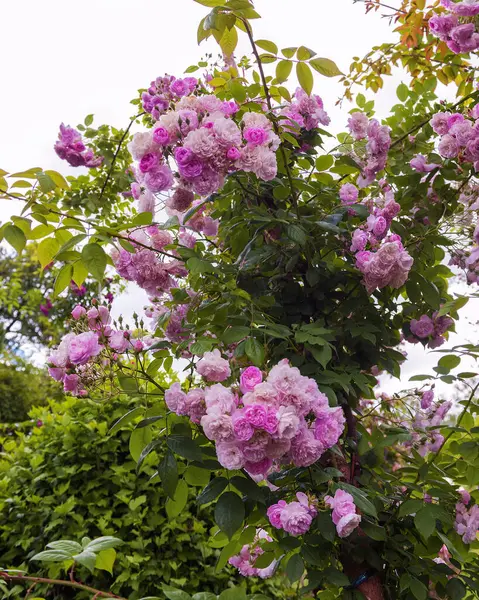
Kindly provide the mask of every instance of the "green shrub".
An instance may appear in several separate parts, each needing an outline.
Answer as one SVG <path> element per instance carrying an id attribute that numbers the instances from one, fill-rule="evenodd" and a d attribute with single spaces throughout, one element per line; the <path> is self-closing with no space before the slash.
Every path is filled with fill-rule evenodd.
<path id="1" fill-rule="evenodd" d="M 128 401 L 117 400 L 98 405 L 90 401 L 70 398 L 62 403 L 50 403 L 50 407 L 33 409 L 31 415 L 33 422 L 42 421 L 42 427 L 33 426 L 26 432 L 10 430 L 7 439 L 3 439 L 4 450 L 0 464 L 0 568 L 23 568 L 37 576 L 64 577 L 58 564 L 47 567 L 27 560 L 53 540 L 68 539 L 80 541 L 84 535 L 92 538 L 104 535 L 114 535 L 127 543 L 119 549 L 112 577 L 107 574 L 93 577 L 86 571 L 80 573 L 81 581 L 132 599 L 155 594 L 162 597 L 161 586 L 165 583 L 190 591 L 210 591 L 217 593 L 241 579 L 232 568 L 215 574 L 215 564 L 220 550 L 211 548 L 207 543 L 213 523 L 208 507 L 199 509 L 193 499 L 194 488 L 190 488 L 190 498 L 187 506 L 176 519 L 168 519 L 165 510 L 165 495 L 158 479 L 149 480 L 156 470 L 158 458 L 153 452 L 145 462 L 140 475 L 136 475 L 136 465 L 128 451 L 129 431 L 124 429 L 111 436 L 107 434 L 108 424 L 128 410 Z M 277 590 L 284 585 L 281 580 L 263 581 L 248 580 L 249 591 L 262 591 L 270 597 L 283 598 L 288 597 Z M 80 593 L 62 587 L 56 598 L 83 598 Z"/>
<path id="2" fill-rule="evenodd" d="M 0 423 L 12 423 L 24 421 L 28 418 L 28 413 L 33 406 L 46 405 L 48 399 L 55 395 L 59 398 L 63 395 L 60 386 L 42 370 L 36 368 L 30 364 L 16 361 L 16 364 L 0 363 Z"/>

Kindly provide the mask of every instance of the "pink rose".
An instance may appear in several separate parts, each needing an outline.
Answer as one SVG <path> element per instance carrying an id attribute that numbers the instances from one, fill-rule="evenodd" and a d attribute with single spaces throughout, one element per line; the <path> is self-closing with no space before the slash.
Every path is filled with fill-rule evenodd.
<path id="1" fill-rule="evenodd" d="M 274 504 L 269 507 L 267 511 L 267 516 L 272 526 L 278 529 L 282 528 L 281 520 L 281 516 L 282 512 L 287 505 L 287 504 L 284 500 L 280 500 L 277 504 Z"/>
<path id="2" fill-rule="evenodd" d="M 308 531 L 312 523 L 312 517 L 305 506 L 298 502 L 292 502 L 284 507 L 281 512 L 280 519 L 282 527 L 285 531 L 293 536 L 297 536 L 302 535 Z"/>
<path id="3" fill-rule="evenodd" d="M 209 381 L 220 382 L 230 377 L 231 373 L 230 367 L 228 361 L 222 358 L 219 349 L 215 349 L 211 352 L 205 353 L 202 359 L 197 364 L 197 372 Z"/>
<path id="4" fill-rule="evenodd" d="M 263 379 L 262 373 L 260 369 L 254 366 L 250 366 L 244 370 L 241 374 L 240 379 L 240 389 L 243 394 L 253 391 L 256 385 L 260 384 Z"/>
<path id="5" fill-rule="evenodd" d="M 336 526 L 337 532 L 339 537 L 344 538 L 349 536 L 359 524 L 361 521 L 361 516 L 357 514 L 350 513 L 342 517 L 339 521 Z"/>
<path id="6" fill-rule="evenodd" d="M 90 358 L 98 355 L 101 351 L 101 347 L 98 342 L 98 336 L 93 332 L 87 332 L 77 335 L 71 342 L 69 352 L 70 361 L 74 364 L 78 365 L 87 363 Z"/>
<path id="7" fill-rule="evenodd" d="M 181 389 L 180 383 L 174 383 L 169 389 L 165 391 L 165 402 L 169 410 L 177 414 L 182 415 L 186 414 L 186 395 Z"/>
<path id="8" fill-rule="evenodd" d="M 78 305 L 73 309 L 71 314 L 74 319 L 77 320 L 86 315 L 86 309 L 80 305 Z"/>

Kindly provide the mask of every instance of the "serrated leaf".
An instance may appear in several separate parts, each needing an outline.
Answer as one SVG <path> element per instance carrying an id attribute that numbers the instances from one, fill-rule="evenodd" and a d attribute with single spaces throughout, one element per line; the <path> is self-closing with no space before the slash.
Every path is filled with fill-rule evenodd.
<path id="1" fill-rule="evenodd" d="M 265 357 L 265 353 L 263 345 L 255 338 L 249 337 L 246 341 L 245 346 L 245 350 L 246 354 L 253 364 L 258 367 L 262 366 Z"/>
<path id="2" fill-rule="evenodd" d="M 280 60 L 277 65 L 275 74 L 277 79 L 278 83 L 282 83 L 287 80 L 292 70 L 293 65 L 292 61 L 288 60 Z"/>
<path id="3" fill-rule="evenodd" d="M 199 505 L 206 504 L 211 502 L 219 496 L 228 485 L 228 480 L 224 477 L 217 477 L 210 481 L 210 482 L 197 497 L 197 502 Z"/>
<path id="4" fill-rule="evenodd" d="M 136 429 L 133 431 L 130 437 L 129 447 L 130 453 L 135 462 L 139 462 L 138 461 L 144 448 L 151 442 L 152 438 L 152 431 L 150 426 L 147 427 Z"/>
<path id="5" fill-rule="evenodd" d="M 70 552 L 67 552 L 63 550 L 47 550 L 39 553 L 33 556 L 30 560 L 36 560 L 46 562 L 62 562 L 66 560 L 72 560 L 73 558 Z"/>
<path id="6" fill-rule="evenodd" d="M 239 529 L 243 522 L 245 515 L 245 508 L 243 502 L 239 496 L 233 492 L 225 492 L 220 497 L 215 508 L 215 520 L 219 528 L 231 539 L 234 533 Z"/>
<path id="7" fill-rule="evenodd" d="M 178 482 L 178 471 L 177 462 L 171 450 L 168 450 L 161 461 L 158 468 L 158 472 L 163 488 L 169 497 L 173 499 Z"/>
<path id="8" fill-rule="evenodd" d="M 167 440 L 167 445 L 173 452 L 189 460 L 202 461 L 202 454 L 201 449 L 196 442 L 187 436 L 179 435 L 170 435 Z"/>
<path id="9" fill-rule="evenodd" d="M 42 268 L 43 268 L 52 261 L 53 258 L 58 251 L 60 247 L 59 242 L 55 238 L 51 237 L 42 240 L 39 244 L 37 248 L 37 255 L 39 259 Z M 41 225 L 37 227 L 46 227 Z"/>
<path id="10" fill-rule="evenodd" d="M 296 72 L 298 80 L 302 89 L 309 95 L 311 94 L 313 88 L 314 82 L 313 76 L 310 68 L 307 64 L 303 62 L 299 62 L 296 66 Z"/>
<path id="11" fill-rule="evenodd" d="M 115 548 L 124 544 L 124 543 L 121 539 L 111 536 L 103 536 L 90 541 L 84 548 L 84 550 L 96 553 L 109 548 Z"/>
<path id="12" fill-rule="evenodd" d="M 417 512 L 414 518 L 414 522 L 417 529 L 426 540 L 431 536 L 435 529 L 436 525 L 436 519 L 432 512 L 429 509 L 427 505 Z"/>
<path id="13" fill-rule="evenodd" d="M 90 243 L 83 247 L 82 252 L 82 260 L 85 266 L 92 275 L 99 281 L 103 280 L 105 270 L 107 262 L 107 257 L 102 247 L 95 243 Z"/>
<path id="14" fill-rule="evenodd" d="M 88 277 L 88 270 L 83 264 L 81 260 L 78 260 L 74 263 L 73 268 L 72 279 L 79 288 Z"/>
<path id="15" fill-rule="evenodd" d="M 299 554 L 293 554 L 288 561 L 285 571 L 288 578 L 291 583 L 298 581 L 301 577 L 304 571 L 304 562 L 302 558 Z"/>
<path id="16" fill-rule="evenodd" d="M 286 231 L 287 235 L 291 240 L 300 245 L 305 245 L 307 240 L 306 234 L 303 228 L 298 225 L 292 223 L 287 226 Z"/>
<path id="17" fill-rule="evenodd" d="M 47 193 L 56 190 L 57 186 L 53 179 L 47 174 L 43 172 L 37 174 L 37 179 L 41 188 L 42 192 Z"/>
<path id="18" fill-rule="evenodd" d="M 20 228 L 15 225 L 8 224 L 3 231 L 3 235 L 6 241 L 20 254 L 24 248 L 26 244 L 26 237 L 24 233 Z"/>
<path id="19" fill-rule="evenodd" d="M 337 76 L 342 75 L 342 73 L 335 63 L 335 62 L 329 59 L 325 58 L 315 58 L 309 61 L 309 63 L 317 72 L 324 76 L 329 77 L 333 77 Z"/>
<path id="20" fill-rule="evenodd" d="M 109 435 L 116 433 L 120 428 L 128 424 L 138 416 L 144 413 L 144 409 L 141 407 L 136 407 L 125 414 L 116 421 L 111 427 L 108 432 Z"/>
<path id="21" fill-rule="evenodd" d="M 69 540 L 56 540 L 58 541 L 51 542 L 47 544 L 47 548 L 54 550 L 57 550 L 65 552 L 72 556 L 77 553 L 82 551 L 82 546 L 77 542 Z"/>
<path id="22" fill-rule="evenodd" d="M 70 283 L 72 278 L 73 270 L 73 266 L 70 264 L 65 264 L 59 271 L 55 280 L 54 284 L 53 293 L 53 297 L 57 297 Z"/>

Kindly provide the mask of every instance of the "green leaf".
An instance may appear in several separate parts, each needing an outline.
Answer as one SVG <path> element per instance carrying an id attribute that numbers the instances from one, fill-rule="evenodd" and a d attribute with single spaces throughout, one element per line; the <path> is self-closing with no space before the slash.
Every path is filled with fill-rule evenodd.
<path id="1" fill-rule="evenodd" d="M 386 532 L 385 528 L 365 521 L 361 525 L 361 529 L 365 532 L 367 536 L 374 540 L 378 541 L 382 541 L 386 540 Z"/>
<path id="2" fill-rule="evenodd" d="M 192 600 L 217 600 L 217 596 L 216 595 L 209 592 L 200 592 L 193 595 Z"/>
<path id="3" fill-rule="evenodd" d="M 247 596 L 246 597 L 246 592 L 244 588 L 235 587 L 223 591 L 220 595 L 218 600 L 246 600 Z"/>
<path id="4" fill-rule="evenodd" d="M 47 173 L 42 172 L 37 174 L 37 179 L 39 183 L 42 192 L 47 193 L 54 190 L 58 187 L 55 182 Z"/>
<path id="5" fill-rule="evenodd" d="M 133 431 L 130 437 L 129 447 L 130 453 L 135 462 L 139 462 L 138 461 L 144 448 L 151 442 L 152 438 L 152 431 L 150 426 L 147 427 L 136 429 Z"/>
<path id="6" fill-rule="evenodd" d="M 444 356 L 439 360 L 438 365 L 446 369 L 451 370 L 455 368 L 461 363 L 461 359 L 459 356 L 450 354 L 452 355 L 448 355 Z"/>
<path id="7" fill-rule="evenodd" d="M 419 279 L 419 283 L 423 297 L 426 303 L 434 309 L 436 310 L 439 309 L 441 301 L 441 297 L 438 289 L 435 284 L 421 276 L 417 279 Z"/>
<path id="8" fill-rule="evenodd" d="M 67 540 L 60 540 L 52 542 L 47 544 L 47 548 L 55 550 L 63 551 L 68 553 L 72 556 L 82 551 L 82 546 L 78 542 Z"/>
<path id="9" fill-rule="evenodd" d="M 237 489 L 243 494 L 249 498 L 253 500 L 261 503 L 265 503 L 265 498 L 263 493 L 264 489 L 256 484 L 252 479 L 246 477 L 238 476 L 233 476 L 230 481 L 233 485 Z"/>
<path id="10" fill-rule="evenodd" d="M 96 558 L 95 568 L 106 571 L 112 575 L 113 575 L 113 567 L 116 557 L 116 552 L 114 548 L 111 548 L 100 551 Z"/>
<path id="11" fill-rule="evenodd" d="M 140 407 L 136 407 L 125 414 L 116 421 L 111 427 L 108 432 L 109 435 L 116 433 L 120 428 L 126 425 L 140 415 L 144 413 L 144 408 Z"/>
<path id="12" fill-rule="evenodd" d="M 225 0 L 193 0 L 196 2 L 204 6 L 212 8 L 223 5 L 225 2 Z"/>
<path id="13" fill-rule="evenodd" d="M 280 60 L 276 67 L 276 78 L 279 83 L 285 82 L 288 78 L 291 72 L 293 64 L 291 60 Z"/>
<path id="14" fill-rule="evenodd" d="M 239 326 L 234 326 L 228 328 L 221 336 L 221 340 L 228 345 L 241 341 L 249 335 L 251 331 L 249 327 Z"/>
<path id="15" fill-rule="evenodd" d="M 66 190 L 69 189 L 69 184 L 61 174 L 55 171 L 51 170 L 46 170 L 45 173 L 54 183 L 58 188 Z"/>
<path id="16" fill-rule="evenodd" d="M 243 522 L 245 515 L 245 508 L 243 502 L 239 496 L 233 492 L 225 492 L 220 497 L 215 508 L 215 520 L 220 529 L 231 539 L 232 535 L 239 529 Z"/>
<path id="17" fill-rule="evenodd" d="M 334 163 L 334 157 L 330 155 L 323 155 L 319 157 L 318 157 L 315 162 L 316 168 L 318 171 L 326 171 L 331 168 Z"/>
<path id="18" fill-rule="evenodd" d="M 80 288 L 88 276 L 88 270 L 83 264 L 81 260 L 77 260 L 73 265 L 72 279 Z"/>
<path id="19" fill-rule="evenodd" d="M 401 83 L 398 87 L 396 91 L 397 96 L 400 101 L 404 102 L 408 99 L 409 95 L 409 88 L 403 83 Z"/>
<path id="20" fill-rule="evenodd" d="M 465 597 L 467 592 L 466 588 L 464 584 L 461 580 L 455 577 L 450 579 L 446 586 L 446 592 L 448 596 L 452 600 L 460 600 Z"/>
<path id="21" fill-rule="evenodd" d="M 188 486 L 185 480 L 179 480 L 173 499 L 169 498 L 167 499 L 165 507 L 168 517 L 172 519 L 181 514 L 187 503 L 188 497 Z"/>
<path id="22" fill-rule="evenodd" d="M 188 467 L 184 475 L 184 478 L 187 483 L 192 486 L 203 487 L 209 483 L 211 475 L 209 471 L 205 469 L 193 465 Z"/>
<path id="23" fill-rule="evenodd" d="M 436 525 L 436 519 L 432 512 L 429 509 L 427 505 L 417 512 L 414 518 L 414 522 L 417 529 L 426 540 L 431 536 L 435 529 Z"/>
<path id="24" fill-rule="evenodd" d="M 287 226 L 286 231 L 287 235 L 291 240 L 300 245 L 305 245 L 307 240 L 306 234 L 303 228 L 298 225 L 292 223 Z"/>
<path id="25" fill-rule="evenodd" d="M 304 46 L 300 46 L 297 51 L 297 59 L 301 61 L 304 61 L 309 59 L 313 57 L 315 54 L 312 50 Z"/>
<path id="26" fill-rule="evenodd" d="M 304 571 L 304 562 L 302 558 L 299 554 L 293 554 L 288 561 L 285 571 L 287 576 L 291 583 L 298 581 L 302 575 Z"/>
<path id="27" fill-rule="evenodd" d="M 314 81 L 312 73 L 310 67 L 306 63 L 300 62 L 296 66 L 296 72 L 298 80 L 302 89 L 309 95 L 311 94 L 313 87 Z"/>
<path id="28" fill-rule="evenodd" d="M 106 549 L 115 548 L 124 544 L 124 543 L 121 539 L 111 536 L 103 536 L 90 541 L 84 548 L 84 550 L 96 553 Z"/>
<path id="29" fill-rule="evenodd" d="M 412 576 L 409 585 L 409 587 L 412 592 L 414 596 L 418 600 L 426 600 L 428 596 L 428 588 L 419 580 L 413 577 Z"/>
<path id="30" fill-rule="evenodd" d="M 94 118 L 94 115 L 92 114 L 90 114 L 85 117 L 84 122 L 85 126 L 89 127 L 93 122 Z"/>
<path id="31" fill-rule="evenodd" d="M 187 262 L 186 265 L 191 274 L 195 274 L 210 273 L 214 273 L 218 270 L 209 262 L 195 257 L 191 257 Z"/>
<path id="32" fill-rule="evenodd" d="M 399 517 L 402 517 L 408 515 L 417 513 L 424 505 L 423 500 L 415 499 L 408 499 L 406 502 L 402 503 L 399 509 Z"/>
<path id="33" fill-rule="evenodd" d="M 334 61 L 326 58 L 315 58 L 309 61 L 309 63 L 317 72 L 324 76 L 329 77 L 333 77 L 337 76 L 342 75 L 342 73 L 337 66 Z"/>
<path id="34" fill-rule="evenodd" d="M 24 233 L 20 228 L 15 225 L 8 224 L 5 228 L 3 232 L 4 237 L 7 242 L 20 254 L 24 248 L 26 244 L 26 237 Z"/>
<path id="35" fill-rule="evenodd" d="M 282 54 L 288 59 L 292 58 L 295 54 L 297 50 L 297 47 L 289 47 L 281 50 Z"/>
<path id="36" fill-rule="evenodd" d="M 39 244 L 37 248 L 37 255 L 39 259 L 42 268 L 43 268 L 52 261 L 53 258 L 58 251 L 60 246 L 59 242 L 55 238 L 51 237 L 42 240 Z M 41 224 L 39 227 L 43 227 Z"/>
<path id="37" fill-rule="evenodd" d="M 238 42 L 238 33 L 236 27 L 230 28 L 226 27 L 220 40 L 219 43 L 221 49 L 226 56 L 232 55 L 237 46 Z"/>
<path id="38" fill-rule="evenodd" d="M 172 452 L 168 450 L 161 461 L 158 468 L 158 473 L 164 490 L 170 498 L 174 498 L 175 491 L 178 483 L 178 471 L 177 462 Z"/>
<path id="39" fill-rule="evenodd" d="M 265 357 L 265 353 L 263 345 L 255 338 L 249 337 L 246 341 L 245 347 L 245 351 L 248 358 L 252 361 L 254 365 L 258 367 L 262 366 Z"/>
<path id="40" fill-rule="evenodd" d="M 70 264 L 65 264 L 59 271 L 55 280 L 53 292 L 53 297 L 57 297 L 70 283 L 72 279 L 73 273 L 73 266 Z"/>
<path id="41" fill-rule="evenodd" d="M 107 257 L 102 247 L 95 243 L 90 243 L 83 247 L 82 252 L 82 258 L 83 262 L 93 276 L 99 281 L 103 280 L 105 270 L 107 262 Z"/>
<path id="42" fill-rule="evenodd" d="M 202 453 L 200 448 L 196 442 L 187 436 L 179 435 L 172 435 L 168 437 L 167 442 L 168 447 L 175 453 L 189 460 L 202 461 Z"/>
<path id="43" fill-rule="evenodd" d="M 76 563 L 80 564 L 85 567 L 91 572 L 93 572 L 95 567 L 97 556 L 94 552 L 85 549 L 84 551 L 79 554 L 75 555 L 73 558 Z"/>
<path id="44" fill-rule="evenodd" d="M 197 498 L 197 502 L 199 505 L 206 504 L 212 501 L 219 496 L 223 490 L 228 486 L 228 480 L 224 477 L 217 477 L 210 481 L 210 482 L 198 496 Z"/>
<path id="45" fill-rule="evenodd" d="M 350 581 L 348 577 L 344 573 L 333 567 L 329 567 L 324 570 L 324 574 L 327 580 L 333 584 L 340 587 L 345 587 L 349 585 Z"/>
<path id="46" fill-rule="evenodd" d="M 278 54 L 278 48 L 276 44 L 271 41 L 265 40 L 256 40 L 255 42 L 256 46 L 257 46 L 262 49 L 271 54 L 276 55 Z"/>
<path id="47" fill-rule="evenodd" d="M 47 550 L 37 554 L 33 556 L 30 560 L 36 560 L 46 562 L 62 562 L 65 560 L 72 560 L 73 558 L 70 552 L 67 552 L 63 550 Z"/>

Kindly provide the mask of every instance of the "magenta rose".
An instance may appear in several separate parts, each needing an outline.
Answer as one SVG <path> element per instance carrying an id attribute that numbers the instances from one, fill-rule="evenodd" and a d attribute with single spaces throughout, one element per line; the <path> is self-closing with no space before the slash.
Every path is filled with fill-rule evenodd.
<path id="1" fill-rule="evenodd" d="M 158 167 L 159 161 L 159 156 L 155 153 L 151 152 L 144 155 L 141 159 L 139 165 L 140 171 L 143 173 L 147 173 L 154 170 Z"/>

